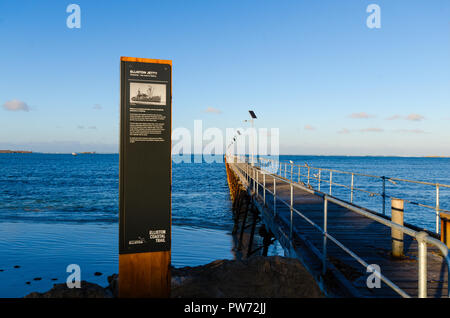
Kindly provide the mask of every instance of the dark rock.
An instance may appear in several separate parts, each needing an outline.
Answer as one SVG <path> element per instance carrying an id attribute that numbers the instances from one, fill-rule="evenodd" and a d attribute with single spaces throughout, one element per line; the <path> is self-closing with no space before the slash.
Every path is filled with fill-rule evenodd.
<path id="1" fill-rule="evenodd" d="M 5 270 L 1 269 L 0 268 L 0 272 L 3 272 Z"/>
<path id="2" fill-rule="evenodd" d="M 222 297 L 239 298 L 249 297 L 260 298 L 313 298 L 324 297 L 312 276 L 298 260 L 276 256 L 272 257 L 255 256 L 249 259 L 240 261 L 219 260 L 203 266 L 172 269 L 172 282 L 171 297 L 178 298 L 198 297 L 212 298 Z"/>
<path id="3" fill-rule="evenodd" d="M 59 279 L 55 278 L 50 279 L 53 281 L 57 281 Z"/>
<path id="4" fill-rule="evenodd" d="M 39 281 L 43 279 L 41 277 L 37 277 L 32 280 Z"/>
<path id="5" fill-rule="evenodd" d="M 25 283 L 28 285 L 30 285 L 32 283 L 28 281 L 28 282 Z"/>
<path id="6" fill-rule="evenodd" d="M 66 284 L 54 284 L 54 287 L 50 290 L 44 293 L 40 293 L 34 292 L 29 294 L 24 298 L 109 298 L 113 297 L 111 291 L 96 284 L 90 283 L 85 281 L 81 281 L 81 288 L 68 288 Z"/>
<path id="7" fill-rule="evenodd" d="M 95 272 L 94 275 L 96 276 L 100 276 L 103 274 L 100 272 Z"/>
<path id="8" fill-rule="evenodd" d="M 178 268 L 171 268 L 172 281 L 171 286 L 171 298 L 222 298 L 226 297 L 245 298 L 249 297 L 258 298 L 313 298 L 324 297 L 314 279 L 298 260 L 276 256 L 271 257 L 255 256 L 246 260 L 218 260 L 202 266 Z M 70 289 L 64 284 L 55 284 L 51 290 L 45 293 L 31 293 L 25 298 L 91 298 L 118 297 L 118 286 L 119 282 L 117 273 L 107 277 L 109 286 L 104 288 L 98 285 L 82 281 L 80 289 Z"/>
<path id="9" fill-rule="evenodd" d="M 13 267 L 17 269 L 21 267 L 19 265 L 15 265 L 15 266 Z"/>
<path id="10" fill-rule="evenodd" d="M 114 297 L 118 297 L 118 274 L 114 274 L 112 275 L 107 277 L 108 281 L 109 284 L 107 288 L 110 290 Z"/>

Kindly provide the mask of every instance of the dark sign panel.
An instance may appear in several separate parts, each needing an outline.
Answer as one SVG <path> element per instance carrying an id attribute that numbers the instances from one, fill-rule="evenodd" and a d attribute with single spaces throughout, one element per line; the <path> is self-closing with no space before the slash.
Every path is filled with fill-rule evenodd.
<path id="1" fill-rule="evenodd" d="M 153 60 L 130 58 L 122 57 L 121 62 L 121 93 L 120 182 L 120 219 L 119 254 L 165 251 L 170 251 L 171 226 L 171 61 Z"/>

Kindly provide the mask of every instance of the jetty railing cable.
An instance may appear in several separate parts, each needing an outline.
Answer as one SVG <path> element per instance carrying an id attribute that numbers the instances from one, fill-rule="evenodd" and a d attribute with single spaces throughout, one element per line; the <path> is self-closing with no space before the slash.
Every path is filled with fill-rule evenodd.
<path id="1" fill-rule="evenodd" d="M 344 188 L 349 189 L 350 193 L 350 202 L 353 203 L 356 191 L 364 193 L 371 197 L 378 196 L 382 198 L 382 214 L 386 215 L 386 199 L 390 199 L 394 198 L 401 199 L 410 204 L 421 207 L 434 210 L 435 214 L 435 233 L 440 234 L 440 212 L 450 213 L 450 210 L 440 208 L 440 189 L 445 188 L 450 189 L 450 185 L 446 184 L 411 180 L 393 177 L 381 176 L 352 172 L 336 170 L 336 169 L 314 167 L 307 164 L 301 165 L 285 161 L 277 161 L 259 157 L 258 164 L 261 167 L 277 167 L 278 175 L 290 180 L 305 184 L 311 189 L 313 186 L 311 181 L 315 180 L 317 184 L 316 187 L 318 191 L 322 191 L 322 182 L 329 185 L 328 191 L 331 196 L 333 189 L 333 185 Z M 419 184 L 434 187 L 435 195 L 435 205 L 431 205 L 403 198 L 396 196 L 392 196 L 387 193 L 386 188 L 387 182 L 395 186 L 399 182 L 403 182 L 411 184 Z M 355 185 L 355 176 L 365 177 L 380 180 L 381 182 L 381 192 L 370 191 L 360 188 Z M 333 182 L 333 177 L 337 174 L 342 174 L 351 176 L 349 185 Z M 328 173 L 328 179 L 324 177 L 324 173 Z"/>
<path id="2" fill-rule="evenodd" d="M 423 298 L 427 298 L 427 258 L 428 254 L 427 243 L 436 247 L 441 251 L 443 257 L 447 264 L 447 296 L 450 298 L 450 285 L 448 282 L 450 275 L 450 258 L 449 251 L 446 245 L 440 241 L 430 236 L 424 231 L 417 231 L 412 229 L 395 223 L 382 217 L 341 200 L 323 192 L 305 186 L 267 171 L 263 171 L 260 167 L 253 167 L 246 162 L 245 158 L 228 156 L 227 163 L 243 163 L 245 168 L 240 167 L 240 165 L 233 165 L 245 178 L 247 187 L 254 191 L 256 195 L 266 203 L 266 192 L 272 194 L 274 201 L 274 207 L 273 214 L 277 216 L 276 203 L 278 201 L 290 208 L 289 238 L 292 240 L 294 222 L 293 213 L 301 217 L 316 229 L 321 232 L 323 236 L 322 257 L 322 271 L 325 275 L 327 268 L 327 241 L 328 239 L 348 254 L 369 271 L 373 272 L 375 276 L 380 278 L 384 283 L 401 296 L 407 298 L 412 297 L 380 272 L 365 261 L 328 232 L 327 224 L 328 218 L 328 202 L 336 204 L 386 226 L 399 231 L 416 239 L 418 243 L 418 297 Z M 323 198 L 324 204 L 323 216 L 324 226 L 319 226 L 294 207 L 294 187 Z M 290 184 L 290 202 L 286 202 L 277 196 L 276 183 L 278 181 Z M 266 177 L 268 176 L 273 179 L 273 192 L 266 187 Z M 263 172 L 263 182 L 261 183 L 257 179 L 258 171 Z M 260 185 L 264 194 L 262 198 L 256 190 Z"/>

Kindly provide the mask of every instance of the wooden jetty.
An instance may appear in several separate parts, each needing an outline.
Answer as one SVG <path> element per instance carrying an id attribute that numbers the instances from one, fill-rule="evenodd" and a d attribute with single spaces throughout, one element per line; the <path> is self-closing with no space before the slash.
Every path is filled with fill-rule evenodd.
<path id="1" fill-rule="evenodd" d="M 436 235 L 410 226 L 395 224 L 388 218 L 378 213 L 339 199 L 313 189 L 304 184 L 286 179 L 279 175 L 273 174 L 244 162 L 233 159 L 226 162 L 227 173 L 230 190 L 234 203 L 243 192 L 250 198 L 253 206 L 258 211 L 261 221 L 265 227 L 282 245 L 288 256 L 298 258 L 313 275 L 325 293 L 330 296 L 347 297 L 449 297 L 448 283 L 449 261 L 448 248 L 438 240 Z M 393 238 L 400 233 L 403 238 L 403 254 L 395 258 L 392 253 Z M 246 220 L 246 212 L 243 225 Z"/>

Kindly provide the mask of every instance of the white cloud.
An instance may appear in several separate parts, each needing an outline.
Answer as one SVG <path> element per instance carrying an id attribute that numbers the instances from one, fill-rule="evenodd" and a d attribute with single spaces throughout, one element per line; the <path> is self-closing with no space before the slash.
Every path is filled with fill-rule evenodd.
<path id="1" fill-rule="evenodd" d="M 400 133 L 410 133 L 421 134 L 425 134 L 426 132 L 420 129 L 398 129 L 400 130 L 395 130 L 395 132 Z"/>
<path id="2" fill-rule="evenodd" d="M 361 129 L 358 131 L 363 132 L 383 132 L 384 130 L 380 128 L 364 128 L 366 129 Z"/>
<path id="3" fill-rule="evenodd" d="M 350 130 L 346 128 L 343 128 L 337 132 L 340 134 L 349 134 L 350 132 Z"/>
<path id="4" fill-rule="evenodd" d="M 419 114 L 415 114 L 413 113 L 409 115 L 406 118 L 406 120 L 415 121 L 420 121 L 424 119 L 425 117 Z"/>
<path id="5" fill-rule="evenodd" d="M 214 113 L 218 114 L 222 113 L 221 110 L 218 109 L 213 107 L 209 107 L 205 110 L 204 111 L 204 112 L 209 113 Z"/>
<path id="6" fill-rule="evenodd" d="M 376 115 L 372 115 L 365 112 L 361 112 L 357 113 L 353 113 L 348 117 L 355 119 L 363 119 L 374 118 L 375 116 Z"/>
<path id="7" fill-rule="evenodd" d="M 304 128 L 306 130 L 310 130 L 311 131 L 316 130 L 316 128 L 310 125 L 305 125 Z"/>
<path id="8" fill-rule="evenodd" d="M 386 118 L 386 120 L 397 120 L 402 119 L 410 121 L 420 121 L 426 118 L 424 116 L 419 114 L 412 113 L 406 116 L 402 116 L 397 114 Z"/>
<path id="9" fill-rule="evenodd" d="M 24 102 L 19 100 L 12 100 L 4 103 L 3 106 L 4 109 L 10 111 L 23 111 L 27 112 L 30 111 L 30 107 Z"/>

